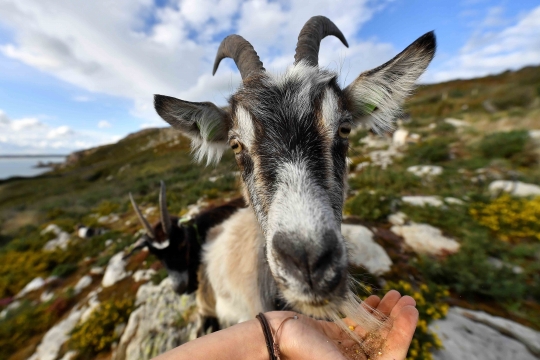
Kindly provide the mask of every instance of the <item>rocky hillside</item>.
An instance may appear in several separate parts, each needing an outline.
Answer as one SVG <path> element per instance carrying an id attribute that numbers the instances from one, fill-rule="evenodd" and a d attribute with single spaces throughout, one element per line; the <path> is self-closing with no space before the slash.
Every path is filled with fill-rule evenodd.
<path id="1" fill-rule="evenodd" d="M 382 294 L 391 287 L 416 298 L 421 317 L 409 355 L 409 359 L 531 359 L 540 358 L 540 102 L 540 67 L 532 67 L 479 79 L 456 81 L 421 87 L 405 107 L 408 115 L 399 121 L 399 129 L 392 135 L 377 138 L 360 129 L 351 139 L 349 189 L 342 231 L 351 246 L 351 272 L 367 286 L 358 293 Z M 160 263 L 145 251 L 123 261 L 125 250 L 141 236 L 140 228 L 127 197 L 130 191 L 150 220 L 157 220 L 158 181 L 165 180 L 170 212 L 181 215 L 239 195 L 237 173 L 231 154 L 225 156 L 219 165 L 207 167 L 191 163 L 188 141 L 169 129 L 150 129 L 133 134 L 115 144 L 78 152 L 61 168 L 34 178 L 0 181 L 0 359 L 147 359 L 193 338 L 198 325 L 194 297 L 175 295 Z M 87 228 L 98 229 L 97 234 L 89 238 Z"/>

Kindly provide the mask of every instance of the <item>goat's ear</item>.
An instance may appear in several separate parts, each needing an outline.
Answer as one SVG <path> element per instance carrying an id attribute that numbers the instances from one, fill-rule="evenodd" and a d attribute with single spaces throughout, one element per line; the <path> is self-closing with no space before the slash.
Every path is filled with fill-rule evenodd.
<path id="1" fill-rule="evenodd" d="M 206 155 L 208 164 L 213 161 L 218 162 L 227 146 L 228 127 L 230 117 L 228 112 L 218 107 L 210 102 L 190 102 L 163 95 L 154 95 L 154 105 L 157 112 L 164 120 L 190 138 L 195 157 L 200 162 Z"/>
<path id="2" fill-rule="evenodd" d="M 348 109 L 351 113 L 355 123 L 364 123 L 372 128 L 376 132 L 381 133 L 392 129 L 395 118 L 400 115 L 401 107 L 406 97 L 410 95 L 417 79 L 425 70 L 434 56 L 436 48 L 436 40 L 433 32 L 428 32 L 419 38 L 391 60 L 376 68 L 363 73 L 344 90 L 347 100 Z"/>

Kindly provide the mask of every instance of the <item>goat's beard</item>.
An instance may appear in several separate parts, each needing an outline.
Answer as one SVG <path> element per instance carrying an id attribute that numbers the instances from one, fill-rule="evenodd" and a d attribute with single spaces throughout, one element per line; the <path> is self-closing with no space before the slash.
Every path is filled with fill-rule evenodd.
<path id="1" fill-rule="evenodd" d="M 336 324 L 356 342 L 367 358 L 374 358 L 382 349 L 384 345 L 386 337 L 392 326 L 391 319 L 379 311 L 364 303 L 351 289 L 361 287 L 366 288 L 351 276 L 349 276 L 348 288 L 344 296 L 336 296 L 332 297 L 328 300 L 321 300 L 319 303 L 316 297 L 313 302 L 301 301 L 296 301 L 289 299 L 284 299 L 291 308 L 305 315 L 319 319 L 332 321 Z M 344 318 L 348 318 L 360 327 L 362 335 L 359 335 L 351 330 L 343 320 Z"/>

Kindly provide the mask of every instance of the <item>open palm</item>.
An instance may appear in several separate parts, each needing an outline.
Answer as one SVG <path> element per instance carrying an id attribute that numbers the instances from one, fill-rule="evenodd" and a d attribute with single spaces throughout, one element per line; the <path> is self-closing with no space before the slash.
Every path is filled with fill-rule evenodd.
<path id="1" fill-rule="evenodd" d="M 301 315 L 298 320 L 286 322 L 278 336 L 283 358 L 287 359 L 342 360 L 347 359 L 342 353 L 347 353 L 346 349 L 352 348 L 355 342 L 333 322 L 315 320 Z M 371 296 L 363 302 L 370 307 L 389 317 L 393 323 L 386 335 L 382 349 L 375 354 L 377 359 L 384 360 L 399 360 L 405 358 L 415 330 L 418 319 L 418 313 L 414 299 L 408 296 L 401 296 L 398 291 L 392 290 L 385 295 L 382 300 L 375 296 Z M 284 318 L 292 314 L 279 313 L 268 313 L 279 316 L 271 316 L 271 321 L 275 330 Z M 362 336 L 365 334 L 360 324 L 354 324 L 350 319 L 343 319 L 347 324 L 353 326 L 356 333 Z M 364 354 L 355 352 L 353 357 L 349 354 L 349 358 L 356 359 L 367 358 Z"/>

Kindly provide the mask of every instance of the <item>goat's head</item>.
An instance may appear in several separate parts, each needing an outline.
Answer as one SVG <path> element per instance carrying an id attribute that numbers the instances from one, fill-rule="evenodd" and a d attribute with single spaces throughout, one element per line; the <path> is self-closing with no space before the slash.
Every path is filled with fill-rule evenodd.
<path id="1" fill-rule="evenodd" d="M 390 128 L 406 96 L 410 93 L 416 80 L 430 63 L 435 51 L 435 38 L 432 32 L 425 34 L 390 61 L 374 69 L 363 73 L 344 89 L 338 85 L 336 73 L 318 67 L 318 51 L 321 40 L 329 34 L 338 37 L 344 45 L 348 45 L 341 31 L 327 18 L 318 15 L 307 22 L 299 35 L 294 64 L 283 75 L 275 76 L 267 73 L 251 44 L 238 35 L 231 35 L 222 41 L 214 66 L 214 74 L 222 58 L 230 57 L 235 60 L 244 83 L 229 100 L 230 108 L 222 109 L 211 103 L 195 103 L 160 95 L 155 95 L 155 108 L 162 118 L 191 138 L 193 147 L 199 160 L 206 154 L 209 160 L 218 159 L 228 145 L 236 155 L 236 161 L 241 170 L 245 198 L 254 210 L 266 240 L 266 254 L 273 275 L 286 301 L 299 310 L 309 314 L 320 314 L 327 304 L 337 304 L 346 292 L 346 249 L 340 230 L 343 203 L 346 192 L 346 160 L 350 130 L 361 122 L 367 122 L 376 131 L 381 132 Z"/>
<path id="2" fill-rule="evenodd" d="M 196 278 L 189 273 L 190 267 L 190 262 L 200 260 L 190 258 L 190 252 L 192 245 L 184 227 L 178 225 L 178 218 L 170 216 L 167 209 L 166 200 L 165 186 L 162 180 L 159 199 L 160 221 L 152 227 L 140 210 L 130 192 L 130 200 L 139 220 L 145 229 L 145 232 L 141 239 L 134 244 L 131 251 L 126 257 L 131 255 L 135 251 L 147 247 L 151 253 L 155 255 L 162 263 L 166 269 L 172 282 L 174 291 L 180 294 L 195 291 L 197 287 Z"/>

